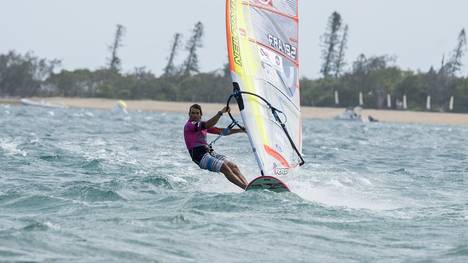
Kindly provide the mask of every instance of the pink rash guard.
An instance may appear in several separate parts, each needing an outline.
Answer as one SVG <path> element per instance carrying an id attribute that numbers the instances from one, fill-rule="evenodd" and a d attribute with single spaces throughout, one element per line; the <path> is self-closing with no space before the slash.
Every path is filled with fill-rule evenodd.
<path id="1" fill-rule="evenodd" d="M 206 122 L 200 122 L 192 121 L 188 120 L 184 127 L 184 137 L 186 146 L 189 151 L 193 161 L 199 163 L 204 154 L 210 151 L 206 138 L 207 138 L 207 133 L 218 134 L 221 130 L 220 128 L 214 127 L 206 129 Z"/>

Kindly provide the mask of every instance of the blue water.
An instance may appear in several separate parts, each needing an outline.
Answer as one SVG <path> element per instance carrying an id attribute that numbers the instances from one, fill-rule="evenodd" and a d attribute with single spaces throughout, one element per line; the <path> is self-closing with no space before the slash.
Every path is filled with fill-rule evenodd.
<path id="1" fill-rule="evenodd" d="M 376 262 L 468 262 L 468 126 L 448 126 L 304 120 L 304 152 L 307 164 L 296 175 L 284 178 L 293 193 L 276 194 L 269 192 L 241 192 L 222 176 L 200 170 L 190 161 L 181 136 L 186 114 L 133 112 L 126 116 L 119 116 L 106 111 L 71 109 L 46 109 L 16 106 L 0 106 L 0 262 Z M 254 178 L 258 172 L 245 135 L 238 134 L 221 139 L 215 147 L 236 162 L 249 180 Z"/>

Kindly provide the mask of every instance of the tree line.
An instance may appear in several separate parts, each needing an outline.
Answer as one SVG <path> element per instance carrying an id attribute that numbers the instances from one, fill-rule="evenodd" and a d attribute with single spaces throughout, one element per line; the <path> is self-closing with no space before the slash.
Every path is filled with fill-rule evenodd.
<path id="1" fill-rule="evenodd" d="M 232 89 L 228 64 L 214 72 L 200 72 L 198 52 L 203 45 L 204 28 L 202 23 L 198 21 L 194 26 L 190 37 L 182 47 L 182 33 L 176 33 L 170 45 L 170 51 L 162 75 L 157 76 L 144 67 L 136 68 L 130 72 L 122 72 L 122 63 L 118 50 L 122 47 L 126 29 L 121 25 L 117 25 L 114 38 L 109 48 L 109 55 L 107 65 L 97 70 L 82 69 L 72 70 L 59 70 L 61 61 L 38 58 L 31 53 L 19 54 L 13 50 L 5 54 L 0 54 L 0 96 L 30 97 L 35 96 L 96 97 L 122 99 L 146 99 L 176 101 L 224 102 L 231 93 Z M 386 55 L 374 56 L 359 55 L 349 66 L 346 60 L 347 41 L 350 35 L 350 27 L 346 25 L 338 12 L 334 12 L 329 18 L 325 32 L 322 36 L 322 56 L 321 77 L 314 79 L 302 78 L 300 82 L 301 90 L 301 103 L 305 106 L 333 106 L 346 107 L 358 105 L 360 92 L 364 98 L 364 107 L 382 109 L 387 107 L 386 100 L 389 94 L 393 100 L 391 108 L 398 108 L 404 95 L 408 98 L 408 110 L 426 110 L 426 96 L 431 96 L 434 111 L 448 111 L 450 98 L 454 97 L 454 112 L 468 112 L 468 78 L 459 76 L 462 66 L 462 62 L 466 49 L 466 34 L 464 28 L 459 33 L 456 46 L 447 58 L 443 57 L 439 67 L 431 67 L 428 72 L 404 70 L 396 66 L 396 57 Z M 182 64 L 176 66 L 175 61 L 183 47 L 187 55 Z M 340 101 L 337 106 L 335 99 L 335 91 L 340 93 Z"/>
<path id="2" fill-rule="evenodd" d="M 396 57 L 386 55 L 369 57 L 364 54 L 359 55 L 346 70 L 345 56 L 349 34 L 349 26 L 345 24 L 341 15 L 337 12 L 333 12 L 328 20 L 325 32 L 321 38 L 322 52 L 321 79 L 301 79 L 301 100 L 304 105 L 327 106 L 336 105 L 335 94 L 340 93 L 340 105 L 348 107 L 355 106 L 359 103 L 359 94 L 363 94 L 365 107 L 381 109 L 388 107 L 387 98 L 391 98 L 391 108 L 399 108 L 405 96 L 408 100 L 408 109 L 415 110 L 425 110 L 428 97 L 432 98 L 431 103 L 431 109 L 435 111 L 450 111 L 450 100 L 453 99 L 453 111 L 468 112 L 468 78 L 459 76 L 463 65 L 462 60 L 465 54 L 467 44 L 465 28 L 461 30 L 458 36 L 456 45 L 447 59 L 442 54 L 442 61 L 440 67 L 431 67 L 428 72 L 416 72 L 409 70 L 403 70 L 396 65 Z"/>

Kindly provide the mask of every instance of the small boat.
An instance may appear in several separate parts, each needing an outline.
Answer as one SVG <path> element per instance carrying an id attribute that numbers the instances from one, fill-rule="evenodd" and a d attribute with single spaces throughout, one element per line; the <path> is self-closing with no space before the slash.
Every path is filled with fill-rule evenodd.
<path id="1" fill-rule="evenodd" d="M 366 119 L 361 116 L 362 108 L 360 107 L 353 107 L 355 108 L 350 107 L 348 108 L 346 108 L 344 112 L 339 115 L 335 116 L 334 119 L 337 120 L 356 121 L 362 122 Z"/>
<path id="2" fill-rule="evenodd" d="M 37 100 L 26 99 L 24 98 L 20 100 L 22 105 L 29 106 L 41 107 L 48 108 L 68 108 L 64 105 L 54 104 L 52 104 L 44 100 L 36 101 Z"/>
<path id="3" fill-rule="evenodd" d="M 375 118 L 369 115 L 370 116 L 365 117 L 361 114 L 362 112 L 362 108 L 358 106 L 358 107 L 351 108 L 353 107 L 346 108 L 344 112 L 334 117 L 335 120 L 356 121 L 361 122 L 377 122 L 379 121 Z"/>

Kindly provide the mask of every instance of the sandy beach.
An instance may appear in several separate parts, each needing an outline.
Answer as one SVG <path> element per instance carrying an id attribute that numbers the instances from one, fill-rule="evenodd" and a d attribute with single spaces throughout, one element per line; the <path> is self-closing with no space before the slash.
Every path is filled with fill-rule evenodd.
<path id="1" fill-rule="evenodd" d="M 409 111 L 382 110 L 362 110 L 363 117 L 371 116 L 382 122 L 406 123 L 435 124 L 468 125 L 468 114 L 448 113 L 419 112 Z M 80 108 L 88 108 L 108 110 L 112 109 L 118 100 L 112 99 L 84 98 L 72 98 L 52 97 L 50 98 L 30 98 L 31 100 L 40 101 L 45 101 L 51 104 L 62 105 L 67 107 Z M 125 100 L 129 111 L 146 111 L 169 112 L 174 112 L 185 113 L 193 102 L 174 102 L 146 100 Z M 330 119 L 338 115 L 344 111 L 344 108 L 302 107 L 303 118 Z M 203 108 L 205 114 L 215 113 L 225 105 L 214 103 L 204 103 L 200 102 Z M 0 104 L 21 104 L 20 99 L 0 99 Z"/>

